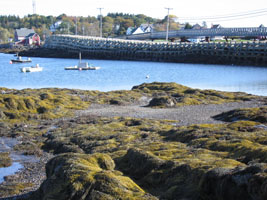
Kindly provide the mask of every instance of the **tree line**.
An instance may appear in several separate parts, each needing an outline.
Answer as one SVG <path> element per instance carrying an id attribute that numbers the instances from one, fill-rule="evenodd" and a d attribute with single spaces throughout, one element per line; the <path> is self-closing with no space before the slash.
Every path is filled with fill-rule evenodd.
<path id="1" fill-rule="evenodd" d="M 100 32 L 100 16 L 95 17 L 93 16 L 84 17 L 68 16 L 66 14 L 62 14 L 56 17 L 54 16 L 45 16 L 34 14 L 22 17 L 16 16 L 0 16 L 0 43 L 7 42 L 9 38 L 14 38 L 14 33 L 15 29 L 24 28 L 34 29 L 41 37 L 42 40 L 47 36 L 51 34 L 50 27 L 53 24 L 59 21 L 62 21 L 55 33 L 56 34 L 74 34 L 92 36 L 99 36 Z M 158 19 L 154 18 L 141 14 L 136 15 L 132 14 L 116 13 L 108 13 L 107 16 L 102 16 L 102 29 L 103 37 L 114 37 L 118 36 L 125 35 L 128 27 L 138 27 L 142 24 L 153 24 L 153 29 L 156 31 L 162 31 L 166 30 L 167 16 L 162 19 Z M 178 30 L 180 26 L 175 15 L 170 15 L 169 17 L 171 30 Z"/>

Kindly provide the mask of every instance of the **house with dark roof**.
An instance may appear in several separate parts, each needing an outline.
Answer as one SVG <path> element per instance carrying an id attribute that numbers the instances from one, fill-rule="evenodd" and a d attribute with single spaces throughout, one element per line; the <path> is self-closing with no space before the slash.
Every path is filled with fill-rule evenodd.
<path id="1" fill-rule="evenodd" d="M 191 37 L 186 40 L 190 42 L 196 43 L 200 42 L 205 41 L 205 36 L 193 36 L 195 37 Z M 203 26 L 203 27 L 197 23 L 198 24 L 193 25 L 192 28 L 194 30 L 198 30 L 205 29 L 207 28 Z"/>
<path id="2" fill-rule="evenodd" d="M 219 40 L 224 40 L 224 36 L 214 36 L 210 37 L 211 42 L 212 41 Z M 219 24 L 212 24 L 211 27 L 211 29 L 217 29 L 224 28 Z"/>
<path id="3" fill-rule="evenodd" d="M 211 29 L 216 29 L 221 28 L 223 27 L 219 24 L 212 24 L 211 27 Z"/>
<path id="4" fill-rule="evenodd" d="M 15 32 L 15 42 L 16 44 L 27 45 L 40 45 L 40 36 L 36 33 L 35 32 L 33 29 L 22 28 L 20 29 L 16 29 Z"/>
<path id="5" fill-rule="evenodd" d="M 193 24 L 192 29 L 197 30 L 203 29 L 202 25 L 201 27 L 198 23 L 194 25 Z"/>

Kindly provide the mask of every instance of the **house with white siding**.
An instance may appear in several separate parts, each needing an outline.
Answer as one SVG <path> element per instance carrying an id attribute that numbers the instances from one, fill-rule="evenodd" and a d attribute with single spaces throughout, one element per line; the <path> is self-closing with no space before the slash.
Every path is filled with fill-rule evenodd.
<path id="1" fill-rule="evenodd" d="M 58 21 L 56 22 L 50 26 L 50 30 L 52 33 L 56 32 L 56 31 L 60 26 L 62 22 L 63 21 Z"/>
<path id="2" fill-rule="evenodd" d="M 153 31 L 153 26 L 150 24 L 141 24 L 140 26 L 136 28 L 137 27 L 129 27 L 126 32 L 126 35 L 139 34 L 151 32 Z"/>

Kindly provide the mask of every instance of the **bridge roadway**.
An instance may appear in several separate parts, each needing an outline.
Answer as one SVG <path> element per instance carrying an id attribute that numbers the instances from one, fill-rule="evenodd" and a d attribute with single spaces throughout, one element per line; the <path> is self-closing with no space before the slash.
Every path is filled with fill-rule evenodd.
<path id="1" fill-rule="evenodd" d="M 248 28 L 227 28 L 207 29 L 198 29 L 200 30 L 192 29 L 187 29 L 181 30 L 169 31 L 168 38 L 172 38 L 191 37 L 196 37 L 203 36 L 207 37 L 222 36 L 231 37 L 235 36 L 248 37 L 254 37 L 267 36 L 267 27 L 252 27 Z M 165 39 L 166 37 L 166 33 L 167 32 L 164 31 L 160 32 L 153 32 L 141 34 L 138 34 L 126 36 L 126 39 L 138 40 L 142 40 L 151 39 L 151 40 L 156 39 Z"/>

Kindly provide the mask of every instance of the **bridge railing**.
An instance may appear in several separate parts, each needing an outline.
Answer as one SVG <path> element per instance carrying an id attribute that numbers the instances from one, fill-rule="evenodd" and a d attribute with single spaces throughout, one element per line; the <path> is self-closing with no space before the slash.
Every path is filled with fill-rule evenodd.
<path id="1" fill-rule="evenodd" d="M 208 37 L 221 36 L 225 36 L 229 37 L 234 36 L 245 36 L 249 37 L 267 36 L 267 27 L 253 27 L 249 28 L 243 27 L 245 28 L 227 28 L 207 29 L 201 29 L 197 30 L 193 29 L 187 29 L 181 30 L 169 31 L 168 37 L 170 38 L 185 37 L 193 37 L 204 36 Z M 139 40 L 150 39 L 163 39 L 167 36 L 165 31 L 160 31 L 162 32 L 152 32 L 148 33 L 131 35 L 127 36 L 127 39 L 135 39 Z"/>

